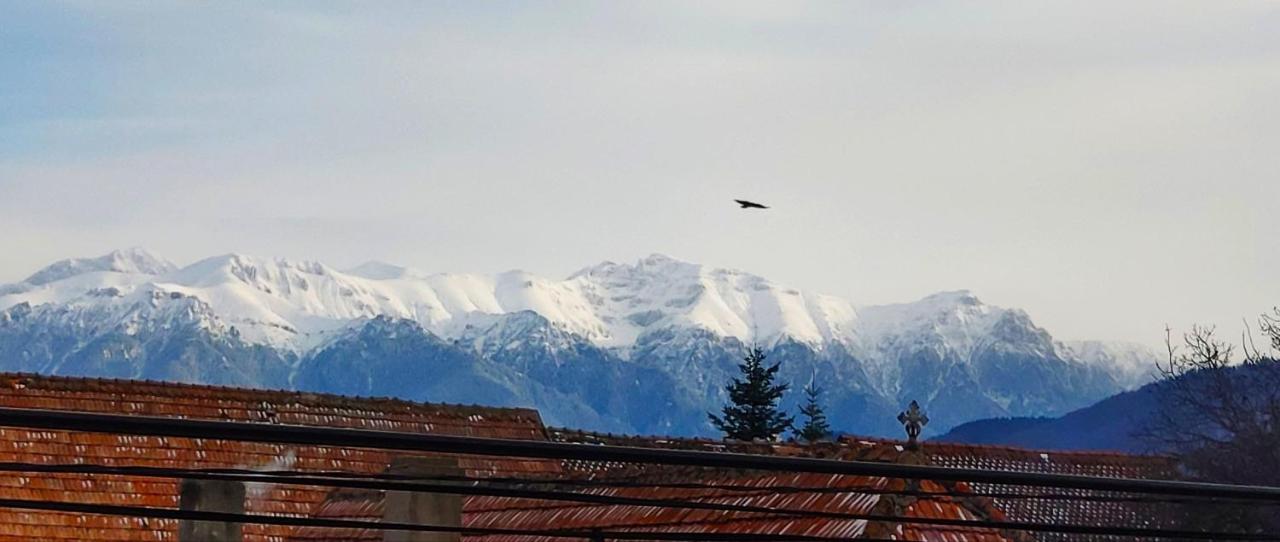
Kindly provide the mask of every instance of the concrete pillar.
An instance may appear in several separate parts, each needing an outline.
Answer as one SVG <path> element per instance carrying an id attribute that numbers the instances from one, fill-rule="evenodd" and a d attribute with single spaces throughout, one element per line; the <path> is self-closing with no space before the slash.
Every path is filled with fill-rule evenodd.
<path id="1" fill-rule="evenodd" d="M 462 526 L 462 495 L 398 491 L 386 491 L 384 503 L 384 521 L 402 523 L 428 525 Z M 459 467 L 456 459 L 437 457 L 400 457 L 393 460 L 387 474 L 406 476 L 434 477 L 439 476 L 462 476 L 466 473 Z M 459 542 L 461 537 L 457 533 L 384 531 L 384 542 Z"/>
<path id="2" fill-rule="evenodd" d="M 245 486 L 242 482 L 211 480 L 182 480 L 180 484 L 180 497 L 179 508 L 183 510 L 235 513 L 245 513 Z M 200 521 L 185 521 L 180 521 L 178 538 L 179 542 L 243 542 L 241 523 Z"/>

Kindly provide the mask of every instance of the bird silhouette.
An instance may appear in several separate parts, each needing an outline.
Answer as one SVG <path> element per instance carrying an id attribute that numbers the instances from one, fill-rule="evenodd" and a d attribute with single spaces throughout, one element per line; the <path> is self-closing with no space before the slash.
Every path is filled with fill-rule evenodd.
<path id="1" fill-rule="evenodd" d="M 741 209 L 747 209 L 751 208 L 760 209 L 768 209 L 769 207 L 761 204 L 745 200 L 735 199 L 734 201 L 739 204 Z"/>

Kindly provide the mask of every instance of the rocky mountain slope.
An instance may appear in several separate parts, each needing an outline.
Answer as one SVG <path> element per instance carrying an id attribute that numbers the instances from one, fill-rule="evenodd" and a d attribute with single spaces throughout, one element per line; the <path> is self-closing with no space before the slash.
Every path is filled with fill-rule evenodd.
<path id="1" fill-rule="evenodd" d="M 634 433 L 711 434 L 705 414 L 724 402 L 723 388 L 749 344 L 761 344 L 783 367 L 781 377 L 799 387 L 813 380 L 824 388 L 832 423 L 841 431 L 893 435 L 900 432 L 893 417 L 904 403 L 916 398 L 930 411 L 932 432 L 988 416 L 1056 416 L 1142 383 L 1143 349 L 1127 345 L 1057 342 L 1023 311 L 989 306 L 965 291 L 940 293 L 912 303 L 857 308 L 850 300 L 802 292 L 741 271 L 711 268 L 658 255 L 630 264 L 602 263 L 558 281 L 515 270 L 497 275 L 432 274 L 375 262 L 342 271 L 320 264 L 226 254 L 181 267 L 137 248 L 99 257 L 58 261 L 21 282 L 0 287 L 0 370 L 171 380 L 393 396 L 422 400 L 538 407 L 552 424 Z"/>

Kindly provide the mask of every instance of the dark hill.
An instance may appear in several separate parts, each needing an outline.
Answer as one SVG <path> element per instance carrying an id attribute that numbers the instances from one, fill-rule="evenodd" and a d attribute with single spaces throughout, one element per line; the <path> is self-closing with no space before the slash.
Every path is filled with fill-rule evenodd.
<path id="1" fill-rule="evenodd" d="M 1129 392 L 1121 393 L 1084 408 L 1073 411 L 1056 418 L 992 418 L 962 424 L 931 440 L 978 444 L 998 444 L 1040 449 L 1085 450 L 1102 450 L 1145 453 L 1160 452 L 1136 435 L 1150 424 L 1151 418 L 1161 406 L 1161 395 L 1166 386 L 1157 382 Z M 1273 379 L 1262 377 L 1259 371 L 1273 370 L 1274 366 L 1243 365 L 1224 369 L 1232 379 L 1237 379 L 1237 391 L 1246 391 L 1255 386 L 1249 393 L 1267 393 L 1271 390 L 1260 389 Z M 1190 373 L 1180 378 L 1205 378 L 1211 373 Z"/>
<path id="2" fill-rule="evenodd" d="M 1151 448 L 1134 435 L 1147 421 L 1158 406 L 1158 384 L 1150 384 L 1140 389 L 1115 395 L 1088 407 L 1073 411 L 1059 418 L 1004 418 L 980 420 L 963 424 L 931 440 L 979 444 L 1000 444 L 1039 449 L 1104 450 L 1131 452 L 1149 452 Z"/>

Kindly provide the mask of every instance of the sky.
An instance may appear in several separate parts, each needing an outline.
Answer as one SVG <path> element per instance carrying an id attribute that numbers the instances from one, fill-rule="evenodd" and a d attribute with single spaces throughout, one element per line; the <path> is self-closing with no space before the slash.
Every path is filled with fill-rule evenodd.
<path id="1" fill-rule="evenodd" d="M 633 261 L 651 253 L 752 272 L 794 287 L 846 297 L 862 305 L 909 301 L 940 290 L 968 289 L 988 303 L 1025 309 L 1055 336 L 1160 343 L 1166 325 L 1216 324 L 1234 336 L 1248 320 L 1280 303 L 1280 245 L 1274 220 L 1280 185 L 1280 1 L 796 2 L 150 2 L 5 2 L 0 28 L 0 283 L 16 281 L 56 259 L 140 245 L 181 264 L 227 252 L 319 260 L 341 268 L 377 259 L 430 271 L 495 272 L 515 268 L 555 277 L 604 260 Z M 733 197 L 765 202 L 768 211 L 737 211 Z"/>

